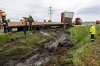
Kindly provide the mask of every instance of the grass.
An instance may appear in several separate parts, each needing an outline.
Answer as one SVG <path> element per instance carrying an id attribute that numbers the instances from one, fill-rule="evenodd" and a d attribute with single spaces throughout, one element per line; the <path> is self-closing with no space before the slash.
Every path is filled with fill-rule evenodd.
<path id="1" fill-rule="evenodd" d="M 91 37 L 89 36 L 91 36 L 89 32 L 90 28 L 91 27 L 87 25 L 85 26 L 78 26 L 70 28 L 69 30 L 71 34 L 70 33 L 69 39 L 73 42 L 74 46 L 75 47 L 73 47 L 69 50 L 67 51 L 65 55 L 61 56 L 62 57 L 57 56 L 52 59 L 53 63 L 49 65 L 54 66 L 100 66 L 100 54 L 99 53 L 97 54 L 93 53 L 96 51 L 100 51 L 100 25 L 96 25 L 96 29 L 95 42 L 92 43 L 91 41 Z M 74 57 L 71 58 L 67 55 L 71 55 Z"/>
<path id="2" fill-rule="evenodd" d="M 19 42 L 21 42 L 21 45 L 17 46 L 16 45 L 11 48 L 9 50 L 4 51 L 3 53 L 0 53 L 0 56 L 4 55 L 2 56 L 23 55 L 26 54 L 34 50 L 34 49 L 38 48 L 41 44 L 48 42 L 49 37 L 39 33 L 34 33 L 33 35 L 29 36 L 30 35 L 30 33 L 28 33 L 29 35 L 27 35 L 27 37 L 25 39 L 24 38 L 22 39 Z M 19 33 L 17 33 L 13 35 L 17 35 L 12 37 L 12 38 L 21 38 L 21 37 L 24 37 L 24 35 L 22 35 L 22 32 Z M 4 48 L 6 48 L 6 45 L 4 45 L 2 46 L 1 50 L 3 50 Z M 28 36 L 29 36 L 29 37 Z M 5 47 L 4 47 L 5 46 Z"/>
<path id="3" fill-rule="evenodd" d="M 58 36 L 56 35 L 58 34 L 54 32 L 50 32 L 50 35 L 54 37 Z"/>
<path id="4" fill-rule="evenodd" d="M 10 41 L 13 41 L 20 38 L 24 38 L 25 37 L 24 34 L 23 32 L 19 32 L 15 33 L 7 34 L 8 33 L 2 34 L 0 36 L 0 51 L 4 50 L 6 47 L 7 46 L 6 43 Z M 28 31 L 27 32 L 27 36 L 26 37 L 32 35 L 32 32 Z"/>
<path id="5" fill-rule="evenodd" d="M 1 34 L 0 37 L 0 42 L 1 44 L 5 42 L 14 40 L 20 38 L 25 37 L 23 32 L 19 32 L 12 34 L 13 33 L 9 34 Z M 27 32 L 27 36 L 32 35 L 32 32 L 28 31 Z"/>
<path id="6" fill-rule="evenodd" d="M 22 55 L 26 53 L 27 53 L 33 49 L 30 47 L 22 46 L 18 47 L 20 46 L 14 46 L 13 48 L 5 52 L 3 55 L 7 56 L 8 55 L 12 56 L 13 55 Z"/>
<path id="7" fill-rule="evenodd" d="M 73 56 L 72 60 L 74 65 L 75 66 L 99 66 L 100 64 L 98 63 L 96 63 L 96 65 L 94 65 L 95 63 L 90 62 L 93 58 L 90 57 L 94 56 L 94 57 L 98 55 L 93 55 L 94 53 L 92 52 L 96 49 L 93 48 L 97 48 L 98 43 L 97 42 L 98 39 L 100 35 L 100 28 L 99 30 L 100 25 L 96 25 L 96 29 L 95 42 L 93 43 L 91 42 L 90 33 L 89 32 L 90 26 L 82 26 L 74 27 L 69 30 L 71 33 L 70 38 L 73 42 L 75 45 L 71 50 L 68 50 L 70 51 L 66 54 L 72 54 Z M 95 58 L 94 62 L 96 62 L 97 58 Z"/>

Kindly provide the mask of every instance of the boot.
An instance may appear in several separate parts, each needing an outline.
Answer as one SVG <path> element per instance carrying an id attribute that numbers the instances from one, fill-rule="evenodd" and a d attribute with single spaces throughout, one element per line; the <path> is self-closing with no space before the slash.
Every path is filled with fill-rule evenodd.
<path id="1" fill-rule="evenodd" d="M 94 40 L 91 40 L 91 42 L 94 42 Z"/>

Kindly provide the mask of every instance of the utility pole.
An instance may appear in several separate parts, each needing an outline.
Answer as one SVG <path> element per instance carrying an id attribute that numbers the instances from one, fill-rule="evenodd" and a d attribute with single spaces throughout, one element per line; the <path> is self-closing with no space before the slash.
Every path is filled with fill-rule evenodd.
<path id="1" fill-rule="evenodd" d="M 51 5 L 50 8 L 49 6 L 50 10 L 47 11 L 51 11 L 49 12 L 50 16 L 50 20 L 52 23 L 52 13 L 53 15 L 52 11 L 55 11 L 53 10 L 52 9 Z"/>

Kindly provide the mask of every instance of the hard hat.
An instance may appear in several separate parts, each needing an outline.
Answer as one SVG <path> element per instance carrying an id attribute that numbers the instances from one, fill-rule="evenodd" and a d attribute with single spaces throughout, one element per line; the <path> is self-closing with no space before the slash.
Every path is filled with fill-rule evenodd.
<path id="1" fill-rule="evenodd" d="M 33 17 L 32 16 L 31 13 L 29 16 Z"/>
<path id="2" fill-rule="evenodd" d="M 90 25 L 93 25 L 93 23 L 90 23 Z"/>
<path id="3" fill-rule="evenodd" d="M 7 19 L 10 20 L 10 18 Z"/>
<path id="4" fill-rule="evenodd" d="M 4 16 L 8 16 L 7 15 L 5 12 L 1 14 Z"/>

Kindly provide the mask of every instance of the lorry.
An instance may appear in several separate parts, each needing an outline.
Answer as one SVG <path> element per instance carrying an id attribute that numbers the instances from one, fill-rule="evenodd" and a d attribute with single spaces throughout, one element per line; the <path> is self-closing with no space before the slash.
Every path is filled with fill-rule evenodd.
<path id="1" fill-rule="evenodd" d="M 100 24 L 100 20 L 96 20 L 96 24 Z"/>
<path id="2" fill-rule="evenodd" d="M 70 25 L 72 25 L 72 21 L 74 13 L 75 12 L 65 12 L 67 11 L 61 13 L 61 21 L 62 23 L 66 23 Z"/>
<path id="3" fill-rule="evenodd" d="M 75 25 L 82 25 L 82 21 L 80 17 L 76 17 L 78 18 L 75 18 Z"/>

